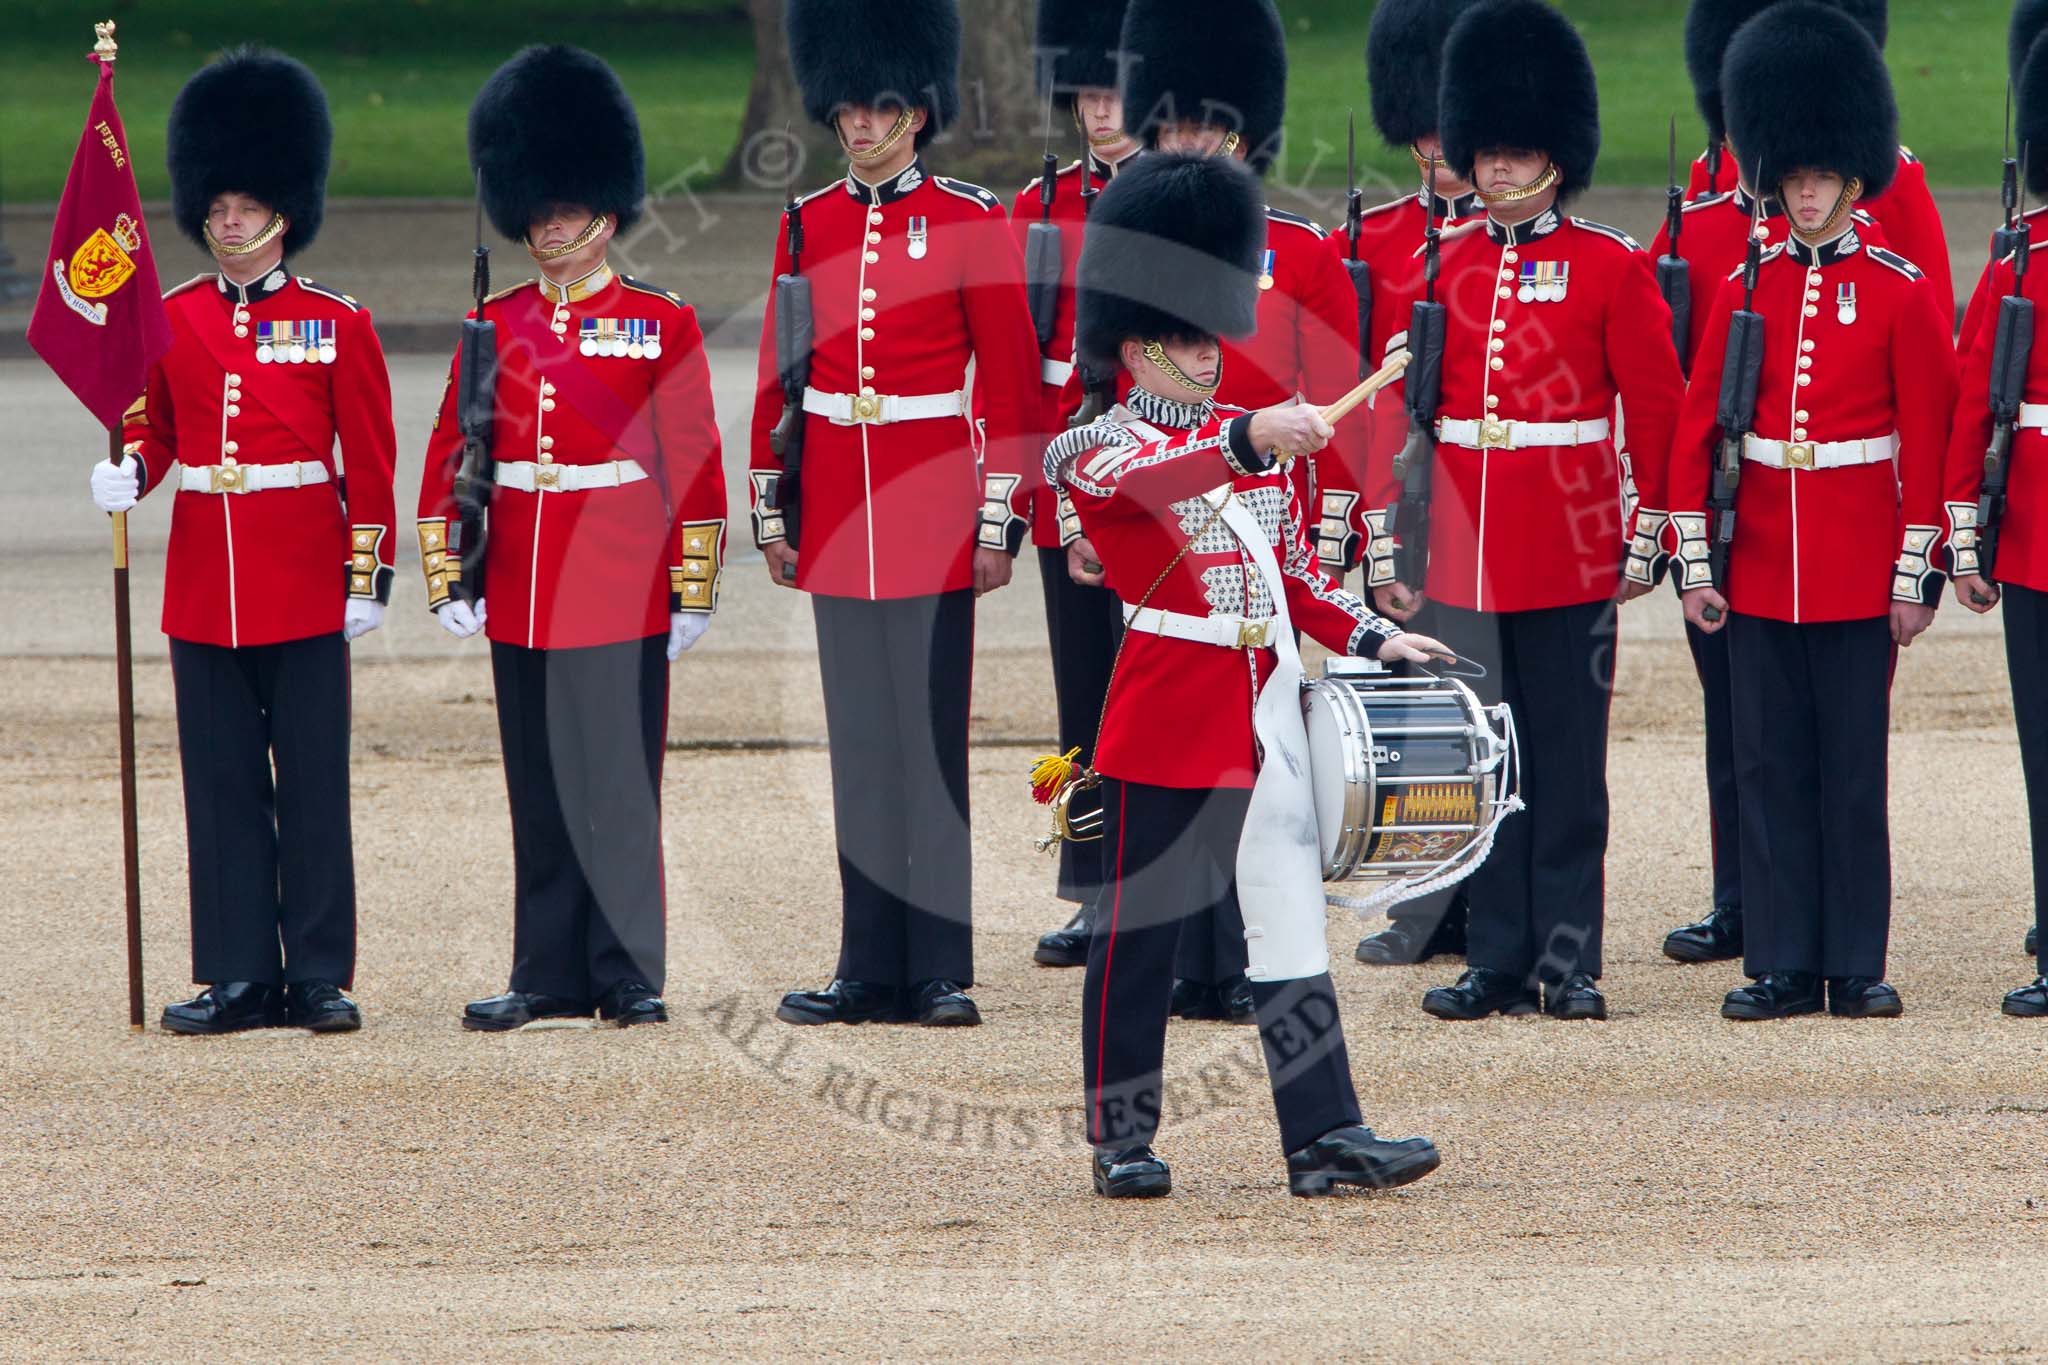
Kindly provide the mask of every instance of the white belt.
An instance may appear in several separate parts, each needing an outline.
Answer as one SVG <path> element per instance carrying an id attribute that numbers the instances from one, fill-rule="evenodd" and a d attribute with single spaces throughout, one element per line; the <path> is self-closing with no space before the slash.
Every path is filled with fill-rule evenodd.
<path id="1" fill-rule="evenodd" d="M 1041 376 L 1043 384 L 1056 387 L 1063 387 L 1071 377 L 1076 367 L 1073 362 L 1066 362 L 1049 359 L 1043 359 L 1041 367 Z"/>
<path id="2" fill-rule="evenodd" d="M 2036 403 L 2022 403 L 2019 408 L 2018 427 L 2026 429 L 2048 431 L 2048 404 Z"/>
<path id="3" fill-rule="evenodd" d="M 1274 644 L 1276 620 L 1270 617 L 1254 620 L 1232 615 L 1197 616 L 1154 608 L 1140 608 L 1124 602 L 1123 611 L 1128 629 L 1174 639 L 1235 649 L 1262 648 Z"/>
<path id="4" fill-rule="evenodd" d="M 316 461 L 298 461 L 284 464 L 236 464 L 181 467 L 180 487 L 183 491 L 218 494 L 239 494 L 325 483 L 329 478 L 326 466 Z"/>
<path id="5" fill-rule="evenodd" d="M 1894 457 L 1899 442 L 1896 435 L 1841 442 L 1785 442 L 1760 438 L 1752 433 L 1744 436 L 1744 458 L 1773 468 L 1794 469 L 1815 469 L 1856 466 L 1889 461 Z"/>
<path id="6" fill-rule="evenodd" d="M 540 464 L 528 461 L 501 461 L 495 466 L 494 482 L 500 486 L 531 492 L 581 491 L 586 489 L 621 486 L 646 479 L 649 475 L 635 460 L 628 459 L 594 464 Z"/>
<path id="7" fill-rule="evenodd" d="M 943 394 L 907 396 L 891 395 L 855 395 L 828 393 L 806 387 L 802 406 L 805 412 L 825 417 L 836 425 L 881 424 L 962 416 L 968 411 L 966 395 L 960 391 Z"/>
<path id="8" fill-rule="evenodd" d="M 1574 446 L 1599 443 L 1610 438 L 1612 427 L 1608 418 L 1550 423 L 1524 422 L 1490 417 L 1485 419 L 1439 419 L 1436 438 L 1441 442 L 1473 449 L 1511 449 Z"/>

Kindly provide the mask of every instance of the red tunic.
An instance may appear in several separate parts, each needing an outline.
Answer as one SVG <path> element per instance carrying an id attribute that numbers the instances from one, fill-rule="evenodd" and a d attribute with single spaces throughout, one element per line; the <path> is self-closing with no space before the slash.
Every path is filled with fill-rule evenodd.
<path id="1" fill-rule="evenodd" d="M 1947 525 L 1958 572 L 1977 572 L 1973 538 L 1965 533 L 1974 530 L 1985 456 L 1993 426 L 1989 405 L 1989 385 L 1996 335 L 1996 325 L 1983 325 L 1962 357 L 1962 374 L 1945 471 Z M 2008 463 L 2007 506 L 2002 520 L 1993 576 L 1997 582 L 2048 592 L 2048 435 L 2037 428 L 2022 428 L 2016 433 Z M 2040 336 L 2040 322 L 2048 316 L 2048 281 L 2037 262 L 2031 262 L 2023 292 L 2035 305 L 2036 332 L 2022 401 L 2048 404 L 2048 341 Z M 2014 284 L 2011 256 L 1993 266 L 1987 277 L 1985 317 L 1995 324 L 1997 300 L 2010 293 Z"/>
<path id="2" fill-rule="evenodd" d="M 1957 341 L 1958 357 L 1967 357 L 1974 343 L 1977 331 L 1988 308 L 1996 309 L 1988 300 L 1995 297 L 1990 291 L 1989 278 L 1996 261 L 1988 259 L 1986 269 L 1981 273 L 1966 308 Z M 2042 217 L 2048 213 L 2048 205 L 2030 211 L 2024 215 L 2031 227 L 2030 237 L 2034 247 L 2048 246 L 2048 220 Z"/>
<path id="3" fill-rule="evenodd" d="M 498 368 L 493 456 L 501 466 L 517 461 L 539 481 L 547 470 L 633 460 L 648 477 L 631 482 L 575 489 L 512 486 L 503 468 L 491 501 L 482 595 L 488 602 L 487 634 L 494 641 L 538 649 L 589 647 L 665 634 L 671 610 L 712 611 L 725 550 L 725 488 L 706 357 L 694 311 L 676 295 L 601 269 L 566 287 L 530 280 L 486 300 L 483 315 L 497 327 Z M 445 553 L 462 442 L 456 409 L 458 354 L 428 444 L 418 512 L 418 529 L 430 608 L 446 600 L 460 566 Z"/>
<path id="4" fill-rule="evenodd" d="M 263 645 L 340 632 L 347 598 L 388 601 L 393 561 L 395 440 L 387 368 L 369 313 L 351 299 L 279 269 L 247 288 L 202 275 L 165 295 L 175 340 L 124 419 L 124 448 L 137 457 L 144 493 L 174 475 L 174 463 L 233 482 L 240 467 L 318 463 L 326 481 L 233 494 L 180 489 L 173 506 L 162 629 L 174 639 L 223 646 Z"/>
<path id="5" fill-rule="evenodd" d="M 1258 620 L 1275 614 L 1265 583 L 1240 541 L 1219 518 L 1212 526 L 1201 494 L 1226 484 L 1266 530 L 1286 582 L 1288 609 L 1293 625 L 1336 652 L 1371 655 L 1399 629 L 1336 585 L 1317 562 L 1304 460 L 1268 469 L 1242 438 L 1243 410 L 1209 403 L 1183 405 L 1136 388 L 1101 422 L 1063 435 L 1046 453 L 1047 478 L 1065 487 L 1105 569 L 1108 585 L 1127 603 L 1198 617 L 1222 615 Z M 1251 787 L 1258 770 L 1252 712 L 1258 689 L 1275 665 L 1272 647 L 1237 649 L 1130 630 L 1117 663 L 1093 765 L 1102 774 L 1133 782 L 1179 788 Z"/>
<path id="6" fill-rule="evenodd" d="M 1899 171 L 1885 193 L 1859 200 L 1859 207 L 1869 213 L 1882 229 L 1889 248 L 1927 273 L 1937 308 L 1947 327 L 1955 325 L 1955 297 L 1945 230 L 1930 191 L 1924 168 L 1906 147 L 1901 147 Z M 1693 161 L 1687 189 L 1688 198 L 1734 190 L 1738 184 L 1738 171 L 1732 159 L 1724 156 L 1718 178 L 1709 186 L 1705 156 Z"/>
<path id="7" fill-rule="evenodd" d="M 1439 412 L 1443 421 L 1559 424 L 1613 422 L 1618 398 L 1625 405 L 1629 446 L 1652 457 L 1636 462 L 1643 509 L 1654 524 L 1664 504 L 1661 454 L 1668 446 L 1683 384 L 1670 334 L 1670 314 L 1656 288 L 1648 256 L 1625 233 L 1551 210 L 1510 229 L 1488 219 L 1466 225 L 1444 239 L 1438 295 L 1449 313 Z M 1498 612 L 1544 609 L 1605 599 L 1620 586 L 1628 514 L 1623 463 L 1611 435 L 1573 445 L 1476 448 L 1440 439 L 1435 460 L 1427 594 L 1453 607 Z M 1377 448 L 1371 487 L 1391 488 L 1390 447 Z M 1405 316 L 1412 297 L 1397 303 Z"/>
<path id="8" fill-rule="evenodd" d="M 1898 436 L 1895 460 L 1831 467 L 1776 467 L 1745 458 L 1737 494 L 1736 527 L 1724 591 L 1735 611 L 1790 622 L 1866 619 L 1886 615 L 1891 601 L 1938 601 L 1940 574 L 1932 564 L 1940 534 L 1942 465 L 1955 398 L 1955 364 L 1932 284 L 1915 266 L 1889 251 L 1864 245 L 1854 228 L 1819 249 L 1795 242 L 1772 249 L 1762 263 L 1753 307 L 1765 318 L 1764 357 L 1754 434 L 1771 442 L 1832 443 Z M 1688 391 L 1669 465 L 1672 510 L 1686 587 L 1702 583 L 1707 549 L 1706 501 L 1719 432 L 1715 419 L 1730 315 L 1743 303 L 1740 279 L 1729 279 L 1717 298 Z"/>
<path id="9" fill-rule="evenodd" d="M 963 396 L 973 359 L 981 421 L 962 415 L 897 422 L 836 422 L 822 413 L 807 416 L 801 495 L 803 527 L 796 586 L 812 593 L 880 600 L 969 589 L 976 545 L 1017 551 L 1028 528 L 1036 464 L 1044 445 L 1039 352 L 1025 297 L 1022 258 L 996 196 L 972 184 L 929 175 L 920 159 L 884 186 L 868 186 L 851 176 L 801 200 L 804 274 L 812 280 L 815 342 L 810 387 L 845 400 Z M 768 504 L 782 467 L 767 439 L 784 406 L 775 357 L 773 296 L 762 333 L 750 457 L 756 543 L 784 540 L 780 519 Z M 789 271 L 787 214 L 777 237 L 774 275 Z"/>

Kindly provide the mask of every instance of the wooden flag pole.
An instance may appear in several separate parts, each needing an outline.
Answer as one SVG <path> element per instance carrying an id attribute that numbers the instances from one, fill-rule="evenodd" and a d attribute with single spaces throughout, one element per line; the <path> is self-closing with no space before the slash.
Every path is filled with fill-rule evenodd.
<path id="1" fill-rule="evenodd" d="M 144 1031 L 144 991 L 136 763 L 127 522 L 125 511 L 112 514 L 113 560 L 119 750 L 122 813 L 130 1030 Z M 121 431 L 116 427 L 109 430 L 109 461 L 118 467 L 123 457 Z"/>

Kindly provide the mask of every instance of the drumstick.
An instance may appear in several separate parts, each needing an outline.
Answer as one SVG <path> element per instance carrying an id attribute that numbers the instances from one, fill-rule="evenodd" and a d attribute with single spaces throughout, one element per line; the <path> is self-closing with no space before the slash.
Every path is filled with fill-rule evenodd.
<path id="1" fill-rule="evenodd" d="M 1411 360 L 1411 353 L 1404 349 L 1395 353 L 1382 367 L 1335 403 L 1323 409 L 1321 414 L 1325 421 L 1334 426 L 1380 389 L 1400 376 Z"/>

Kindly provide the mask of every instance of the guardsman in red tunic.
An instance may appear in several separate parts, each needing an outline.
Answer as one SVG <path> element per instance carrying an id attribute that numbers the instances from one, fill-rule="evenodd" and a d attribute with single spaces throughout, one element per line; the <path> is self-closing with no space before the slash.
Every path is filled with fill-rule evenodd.
<path id="1" fill-rule="evenodd" d="M 1011 226 L 1023 252 L 1036 223 L 1051 222 L 1059 232 L 1061 270 L 1048 335 L 1041 343 L 1041 431 L 1046 442 L 1064 431 L 1082 401 L 1081 387 L 1074 384 L 1074 280 L 1091 200 L 1139 148 L 1123 127 L 1117 54 L 1124 11 L 1122 0 L 1040 0 L 1037 22 L 1038 74 L 1054 109 L 1069 111 L 1083 136 L 1084 157 L 1056 173 L 1048 190 L 1043 176 L 1024 187 L 1012 207 Z M 1031 539 L 1037 550 L 1052 656 L 1061 753 L 1091 743 L 1122 624 L 1118 601 L 1100 582 L 1100 570 L 1069 504 L 1031 467 Z M 1065 925 L 1039 937 L 1033 960 L 1054 967 L 1082 966 L 1086 962 L 1090 912 L 1101 885 L 1099 844 L 1066 842 L 1059 849 L 1058 896 L 1077 907 Z M 1073 808 L 1077 817 L 1093 809 L 1091 792 Z M 1040 302 L 1033 294 L 1034 324 Z"/>
<path id="2" fill-rule="evenodd" d="M 2048 921 L 2048 335 L 2048 261 L 2037 250 L 2048 243 L 2039 215 L 2031 215 L 2028 266 L 2022 277 L 2016 254 L 1995 262 L 1987 277 L 1985 322 L 1962 357 L 1961 385 L 1945 473 L 1949 541 L 1958 602 L 1979 613 L 2001 606 L 2016 724 L 2027 791 L 2035 905 L 2027 951 L 2036 958 L 2037 979 L 2006 994 L 2002 1012 L 2019 1017 L 2048 1017 L 2048 961 L 2039 960 L 2041 926 Z M 2032 301 L 2034 329 L 2020 405 L 2005 458 L 2007 480 L 1988 565 L 1979 513 L 1995 422 L 1989 399 L 1995 355 L 1998 301 L 2016 293 Z M 2015 91 L 2019 142 L 2032 148 L 2048 147 L 2048 41 L 2037 22 L 2027 33 L 2028 49 L 2019 61 Z M 2048 156 L 2029 157 L 2026 190 L 2035 195 L 2048 194 Z M 2038 22 L 2048 5 L 2026 6 Z"/>
<path id="3" fill-rule="evenodd" d="M 1723 1017 L 1756 1020 L 1817 1012 L 1868 1018 L 1901 1013 L 1899 994 L 1884 980 L 1891 893 L 1886 805 L 1889 684 L 1896 651 L 1931 624 L 1943 577 L 1935 558 L 1942 536 L 1942 471 L 1956 391 L 1953 354 L 1932 283 L 1905 258 L 1863 243 L 1851 206 L 1866 187 L 1881 190 L 1896 168 L 1896 112 L 1881 55 L 1864 30 L 1837 10 L 1805 0 L 1790 0 L 1745 25 L 1730 44 L 1722 78 L 1732 139 L 1787 208 L 1793 237 L 1765 254 L 1751 308 L 1764 319 L 1761 374 L 1751 431 L 1721 434 L 1716 421 L 1731 316 L 1745 304 L 1741 275 L 1723 286 L 1701 346 L 1669 464 L 1672 518 L 1687 616 L 1700 629 L 1728 631 L 1742 841 L 1746 984 L 1726 996 Z M 1741 462 L 1724 586 L 1712 585 L 1708 488 L 1723 434 L 1741 440 Z"/>
<path id="4" fill-rule="evenodd" d="M 1751 159 L 1751 152 L 1728 138 L 1719 78 L 1728 44 L 1743 24 L 1778 0 L 1693 0 L 1685 36 L 1687 64 L 1709 133 L 1709 147 L 1691 165 L 1687 188 L 1689 198 L 1733 191 L 1739 183 L 1735 158 Z M 1880 225 L 1889 248 L 1920 265 L 1928 275 L 1937 305 L 1952 329 L 1955 324 L 1955 299 L 1945 230 L 1923 166 L 1905 146 L 1895 148 L 1897 165 L 1886 190 L 1867 191 L 1859 206 Z M 1858 23 L 1882 51 L 1888 32 L 1888 0 L 1826 0 Z"/>
<path id="5" fill-rule="evenodd" d="M 1537 0 L 1486 0 L 1457 19 L 1444 46 L 1441 121 L 1446 160 L 1479 189 L 1488 217 L 1446 236 L 1438 294 L 1447 311 L 1425 585 L 1397 582 L 1374 590 L 1382 612 L 1409 620 L 1426 590 L 1432 633 L 1488 667 L 1482 699 L 1513 705 L 1521 738 L 1528 816 L 1505 824 L 1491 857 L 1467 883 L 1469 969 L 1454 986 L 1428 992 L 1423 1008 L 1442 1019 L 1533 1012 L 1541 1004 L 1560 1019 L 1605 1018 L 1600 977 L 1608 810 L 1605 764 L 1617 601 L 1649 591 L 1661 556 L 1638 539 L 1631 554 L 1625 466 L 1613 439 L 1617 403 L 1625 408 L 1630 442 L 1641 491 L 1637 525 L 1654 530 L 1663 515 L 1661 469 L 1682 387 L 1669 321 L 1646 254 L 1621 231 L 1564 214 L 1561 201 L 1589 186 L 1600 142 L 1595 78 L 1581 38 L 1561 14 Z"/>
<path id="6" fill-rule="evenodd" d="M 1957 341 L 1958 361 L 1967 360 L 1976 339 L 1977 331 L 1987 313 L 1997 312 L 1997 296 L 1990 291 L 1990 276 L 1995 266 L 2014 249 L 2003 226 L 1992 234 L 1987 265 L 1979 277 L 1964 312 Z M 2024 64 L 2037 38 L 2048 29 L 2048 0 L 2016 0 L 2008 29 L 2008 76 L 2011 87 L 2016 91 L 2024 71 Z M 2018 206 L 2031 225 L 2034 238 L 2038 241 L 2048 220 L 2048 205 L 2025 212 L 2023 199 Z M 2037 949 L 2030 936 L 2027 954 L 2032 957 Z M 2017 189 L 2018 165 L 2009 167 Z M 2029 156 L 2029 169 L 2040 158 Z M 2013 156 L 2013 149 L 2008 147 L 2008 156 Z"/>
<path id="7" fill-rule="evenodd" d="M 706 358 L 694 311 L 673 293 L 615 274 L 605 260 L 608 241 L 638 217 L 645 194 L 642 147 L 634 107 L 605 63 L 578 48 L 525 48 L 487 80 L 470 111 L 470 155 L 493 226 L 530 252 L 542 276 L 489 297 L 477 315 L 495 328 L 498 362 L 491 453 L 495 469 L 481 582 L 467 580 L 451 547 L 455 480 L 463 455 L 456 359 L 428 445 L 417 526 L 430 607 L 452 635 L 488 634 L 513 829 L 515 888 L 513 964 L 508 991 L 466 1006 L 464 1028 L 502 1032 L 544 1018 L 598 1015 L 621 1026 L 664 1022 L 665 918 L 660 799 L 671 664 L 703 634 L 716 603 L 725 539 L 725 491 Z"/>
<path id="8" fill-rule="evenodd" d="M 1159 152 L 1142 157 L 1104 193 L 1079 273 L 1079 349 L 1089 364 L 1125 368 L 1134 383 L 1103 419 L 1060 436 L 1045 453 L 1047 480 L 1067 490 L 1130 620 L 1091 766 L 1103 794 L 1106 882 L 1091 943 L 1083 1000 L 1083 1076 L 1094 1189 L 1107 1198 L 1166 1196 L 1172 1174 L 1152 1147 L 1163 1105 L 1162 1063 L 1177 942 L 1210 903 L 1241 904 L 1251 940 L 1250 983 L 1293 1193 L 1317 1196 L 1340 1184 L 1386 1189 L 1433 1171 L 1440 1157 L 1427 1139 L 1381 1140 L 1362 1124 L 1328 965 L 1319 854 L 1292 836 L 1287 815 L 1307 798 L 1294 625 L 1341 653 L 1421 660 L 1442 646 L 1405 634 L 1334 583 L 1317 562 L 1306 463 L 1332 432 L 1317 409 L 1292 403 L 1252 413 L 1214 402 L 1224 335 L 1242 336 L 1256 323 L 1255 271 L 1266 227 L 1254 177 L 1227 159 Z"/>
<path id="9" fill-rule="evenodd" d="M 1125 64 L 1123 99 L 1126 128 L 1152 148 L 1242 159 L 1263 177 L 1280 155 L 1287 72 L 1284 26 L 1271 0 L 1130 0 L 1122 36 Z M 1252 411 L 1292 401 L 1334 402 L 1360 379 L 1357 298 L 1348 276 L 1326 244 L 1322 228 L 1304 218 L 1268 206 L 1265 239 L 1257 261 L 1258 315 L 1256 332 L 1224 343 L 1220 401 Z M 1181 984 L 1175 988 L 1177 1015 L 1252 1022 L 1242 929 L 1228 914 L 1210 914 L 1210 934 L 1197 929 L 1182 937 Z M 1310 463 L 1310 506 L 1317 507 L 1328 492 L 1357 494 L 1359 466 L 1372 421 L 1361 407 Z M 1355 543 L 1348 532 L 1317 537 L 1327 566 L 1340 573 L 1355 561 Z"/>
<path id="10" fill-rule="evenodd" d="M 793 1024 L 895 1020 L 938 1026 L 975 1024 L 967 768 L 974 598 L 1005 585 L 1029 527 L 1034 461 L 1042 449 L 1041 358 L 1026 302 L 1021 258 L 998 199 L 983 188 L 930 173 L 920 152 L 958 113 L 959 17 L 951 0 L 793 0 L 787 15 L 790 56 L 809 116 L 837 133 L 852 163 L 847 177 L 791 206 L 776 240 L 775 278 L 799 272 L 809 285 L 813 344 L 801 393 L 785 392 L 774 297 L 764 326 L 751 452 L 754 533 L 774 582 L 812 595 L 829 735 L 843 914 L 839 964 L 829 987 L 785 995 L 777 1016 Z M 770 439 L 786 408 L 801 449 Z M 966 371 L 973 360 L 980 418 L 971 422 Z"/>
<path id="11" fill-rule="evenodd" d="M 1360 368 L 1374 368 L 1407 344 L 1409 317 L 1400 302 L 1420 294 L 1424 261 L 1420 250 L 1431 220 L 1441 229 L 1455 226 L 1481 210 L 1477 194 L 1443 162 L 1437 115 L 1442 46 L 1451 24 L 1474 0 L 1382 0 L 1373 13 L 1366 53 L 1373 123 L 1389 146 L 1406 150 L 1428 182 L 1417 192 L 1363 211 L 1356 244 L 1344 230 L 1327 239 L 1340 260 L 1363 262 L 1374 295 Z M 1370 965 L 1409 965 L 1443 953 L 1464 954 L 1467 911 L 1462 889 L 1402 901 L 1389 911 L 1389 928 L 1365 937 L 1357 946 L 1356 959 Z M 1400 491 L 1388 476 L 1358 492 L 1324 489 L 1320 516 L 1327 535 L 1340 526 L 1357 540 L 1353 559 L 1364 559 L 1367 590 L 1393 582 L 1392 543 L 1385 530 L 1387 509 Z M 1406 435 L 1399 380 L 1376 395 L 1367 470 L 1390 474 L 1393 457 Z M 1408 623 L 1423 632 L 1432 629 L 1427 608 Z"/>
<path id="12" fill-rule="evenodd" d="M 345 995 L 355 967 L 356 907 L 349 806 L 350 641 L 380 625 L 392 582 L 394 437 L 387 367 L 368 313 L 349 297 L 288 273 L 284 258 L 309 246 L 321 224 L 332 131 L 325 96 L 307 68 L 280 54 L 252 48 L 233 51 L 193 76 L 175 102 L 167 135 L 174 215 L 181 230 L 213 254 L 218 267 L 165 296 L 175 340 L 124 421 L 124 461 L 94 468 L 93 499 L 104 511 L 122 511 L 165 482 L 174 487 L 163 628 L 170 639 L 187 819 L 194 979 L 206 990 L 163 1011 L 165 1030 L 203 1035 L 285 1024 L 329 1032 L 358 1029 L 361 1014 Z"/>

